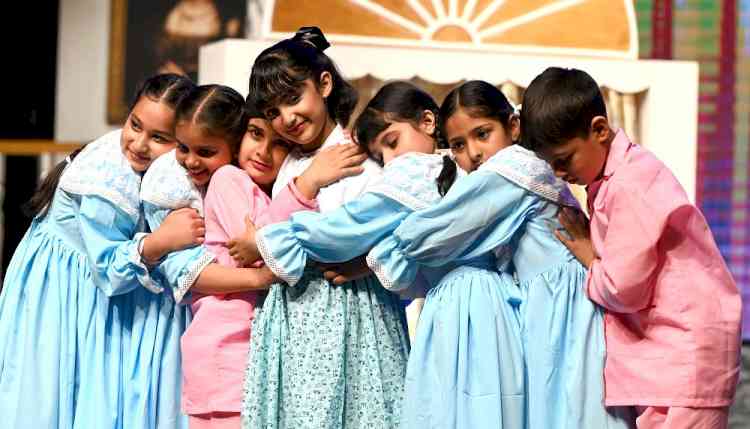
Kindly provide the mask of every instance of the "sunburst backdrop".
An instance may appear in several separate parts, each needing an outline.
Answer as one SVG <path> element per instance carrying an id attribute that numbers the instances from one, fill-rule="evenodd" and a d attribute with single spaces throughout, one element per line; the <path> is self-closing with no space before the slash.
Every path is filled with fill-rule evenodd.
<path id="1" fill-rule="evenodd" d="M 471 46 L 538 47 L 608 52 L 612 55 L 634 56 L 637 51 L 637 41 L 634 36 L 634 18 L 632 2 L 628 0 L 387 0 L 317 0 L 313 2 L 301 2 L 294 0 L 276 0 L 269 3 L 274 14 L 270 27 L 271 32 L 288 33 L 312 22 L 319 23 L 327 34 L 345 35 L 350 37 L 436 43 L 459 43 Z"/>

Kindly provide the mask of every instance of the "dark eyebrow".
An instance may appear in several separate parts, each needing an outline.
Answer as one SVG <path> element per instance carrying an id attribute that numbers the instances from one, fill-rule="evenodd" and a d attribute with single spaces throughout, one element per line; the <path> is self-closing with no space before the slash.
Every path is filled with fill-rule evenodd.
<path id="1" fill-rule="evenodd" d="M 473 132 L 481 128 L 490 127 L 492 126 L 492 123 L 490 122 L 486 122 L 488 123 L 485 123 L 478 125 L 472 129 L 472 133 Z"/>
<path id="2" fill-rule="evenodd" d="M 170 139 L 176 139 L 171 132 L 166 131 L 157 129 L 152 131 L 152 134 L 157 134 L 168 137 Z M 133 112 L 131 115 L 140 125 L 143 125 L 143 121 Z"/>

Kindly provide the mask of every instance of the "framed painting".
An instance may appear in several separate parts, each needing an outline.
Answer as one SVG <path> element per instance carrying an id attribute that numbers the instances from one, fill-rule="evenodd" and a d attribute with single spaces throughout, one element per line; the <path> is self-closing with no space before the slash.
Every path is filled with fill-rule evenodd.
<path id="1" fill-rule="evenodd" d="M 172 72 L 186 75 L 197 81 L 199 46 L 228 37 L 245 37 L 247 17 L 247 0 L 111 0 L 111 19 L 108 88 L 107 119 L 110 124 L 121 124 L 126 118 L 130 101 L 140 83 L 146 78 L 157 73 Z"/>

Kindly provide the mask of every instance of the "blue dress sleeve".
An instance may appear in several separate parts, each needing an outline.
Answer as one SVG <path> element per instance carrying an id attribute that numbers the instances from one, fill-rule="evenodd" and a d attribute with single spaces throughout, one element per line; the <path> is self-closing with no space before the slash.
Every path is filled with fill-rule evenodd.
<path id="1" fill-rule="evenodd" d="M 371 250 L 367 257 L 368 264 L 385 287 L 396 290 L 402 289 L 414 283 L 420 266 L 438 267 L 451 263 L 459 264 L 468 262 L 494 252 L 502 246 L 509 244 L 514 235 L 534 209 L 536 199 L 525 190 L 495 173 L 487 171 L 477 171 L 458 180 L 439 203 L 429 208 L 415 212 L 406 218 L 391 236 L 387 237 Z"/>
<path id="2" fill-rule="evenodd" d="M 142 286 L 157 294 L 161 289 L 151 278 L 148 268 L 142 261 L 139 247 L 146 234 L 138 231 L 137 221 L 106 199 L 94 196 L 81 195 L 79 222 L 81 234 L 91 266 L 92 274 L 95 285 L 108 296 L 124 294 Z"/>
<path id="3" fill-rule="evenodd" d="M 187 294 L 201 272 L 211 263 L 215 260 L 215 256 L 203 246 L 197 246 L 190 248 L 169 253 L 156 268 L 160 278 L 164 286 L 171 289 L 176 302 L 180 303 Z"/>
<path id="4" fill-rule="evenodd" d="M 259 250 L 267 266 L 280 278 L 293 287 L 301 278 L 309 258 L 316 261 L 330 263 L 347 261 L 362 255 L 395 229 L 411 210 L 396 201 L 374 193 L 365 193 L 358 198 L 347 203 L 335 210 L 323 213 L 307 211 L 295 213 L 288 221 L 267 226 L 259 230 L 256 237 Z"/>
<path id="5" fill-rule="evenodd" d="M 163 288 L 171 289 L 175 301 L 179 303 L 185 297 L 203 269 L 215 260 L 215 256 L 202 245 L 190 248 L 172 252 L 162 259 L 155 268 L 155 277 Z M 149 226 L 152 231 L 157 229 L 172 210 L 172 209 L 160 207 L 144 201 L 143 206 L 146 219 Z"/>

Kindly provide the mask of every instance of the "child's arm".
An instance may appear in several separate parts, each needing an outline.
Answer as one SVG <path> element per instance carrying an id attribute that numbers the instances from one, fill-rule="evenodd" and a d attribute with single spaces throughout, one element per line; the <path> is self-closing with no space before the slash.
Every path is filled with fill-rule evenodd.
<path id="1" fill-rule="evenodd" d="M 302 196 L 308 199 L 315 199 L 320 189 L 346 177 L 358 175 L 364 171 L 362 164 L 368 157 L 357 144 L 347 143 L 337 145 L 323 149 L 316 155 L 307 169 L 293 181 Z"/>
<path id="2" fill-rule="evenodd" d="M 294 182 L 290 182 L 270 203 L 267 209 L 261 211 L 256 218 L 254 225 L 259 228 L 269 224 L 285 221 L 295 212 L 308 210 L 313 211 L 318 211 L 319 207 L 317 201 L 314 197 L 311 199 L 306 198 L 297 187 Z"/>
<path id="3" fill-rule="evenodd" d="M 309 259 L 329 263 L 349 261 L 363 254 L 392 231 L 411 210 L 393 200 L 371 193 L 365 193 L 361 197 L 342 206 L 338 209 L 325 214 L 307 211 L 294 214 L 288 222 L 269 225 L 259 230 L 256 237 L 259 251 L 266 263 L 277 276 L 293 286 L 301 277 Z"/>
<path id="4" fill-rule="evenodd" d="M 589 221 L 583 212 L 569 208 L 563 208 L 558 215 L 558 219 L 566 232 L 556 229 L 553 231 L 555 235 L 588 270 L 594 260 L 598 257 L 591 241 L 589 225 Z"/>
<path id="5" fill-rule="evenodd" d="M 406 218 L 391 236 L 387 237 L 369 252 L 366 260 L 385 288 L 400 290 L 410 286 L 416 281 L 419 265 L 437 267 L 450 263 L 461 263 L 498 250 L 510 241 L 518 229 L 524 225 L 527 217 L 533 213 L 533 198 L 526 198 L 527 192 L 494 172 L 477 171 L 456 181 L 448 193 L 439 203 L 429 208 L 415 212 Z"/>
<path id="6" fill-rule="evenodd" d="M 652 207 L 643 195 L 636 195 L 631 190 L 615 188 L 612 183 L 607 195 L 612 195 L 607 207 L 608 219 L 607 231 L 599 257 L 592 260 L 587 278 L 587 293 L 592 300 L 610 311 L 622 313 L 632 313 L 646 308 L 651 300 L 654 284 L 654 277 L 660 262 L 658 243 L 668 223 L 670 204 L 666 200 L 661 208 Z"/>
<path id="7" fill-rule="evenodd" d="M 148 237 L 156 236 L 156 242 L 162 241 L 156 234 L 137 233 L 135 220 L 107 200 L 94 196 L 83 195 L 81 199 L 79 220 L 82 239 L 89 258 L 95 283 L 106 295 L 111 296 L 127 293 L 142 285 L 157 294 L 163 290 L 151 279 L 148 266 L 144 263 L 145 245 L 144 240 Z M 195 244 L 195 236 L 192 230 L 184 228 L 184 222 L 171 222 L 162 231 L 162 239 L 167 241 L 156 247 L 167 250 L 183 247 L 189 244 Z M 152 257 L 161 257 L 160 253 L 164 250 L 152 250 Z M 184 219 L 176 219 L 189 222 L 189 216 Z"/>
<path id="8" fill-rule="evenodd" d="M 211 263 L 201 271 L 198 277 L 193 284 L 192 290 L 205 294 L 223 294 L 250 291 L 258 291 L 268 289 L 271 284 L 278 281 L 272 271 L 265 266 L 258 268 L 238 268 L 228 267 L 215 263 Z"/>

